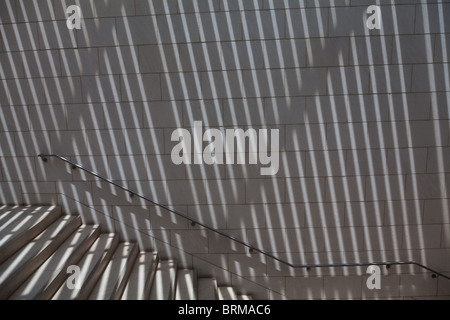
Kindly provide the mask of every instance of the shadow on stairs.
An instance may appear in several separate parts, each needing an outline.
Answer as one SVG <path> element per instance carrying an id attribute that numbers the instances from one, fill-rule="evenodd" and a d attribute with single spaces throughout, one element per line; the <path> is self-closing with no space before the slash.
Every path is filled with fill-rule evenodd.
<path id="1" fill-rule="evenodd" d="M 51 299 L 60 300 L 83 299 L 105 300 L 120 299 L 143 300 L 215 300 L 252 299 L 247 295 L 237 295 L 233 287 L 218 287 L 216 280 L 211 278 L 197 278 L 195 270 L 179 269 L 175 260 L 159 260 L 157 252 L 140 251 L 137 243 L 126 242 L 120 243 L 118 234 L 102 233 L 98 225 L 84 225 L 79 216 L 63 215 L 60 208 L 55 206 L 0 206 L 0 299 L 30 300 L 35 299 Z"/>

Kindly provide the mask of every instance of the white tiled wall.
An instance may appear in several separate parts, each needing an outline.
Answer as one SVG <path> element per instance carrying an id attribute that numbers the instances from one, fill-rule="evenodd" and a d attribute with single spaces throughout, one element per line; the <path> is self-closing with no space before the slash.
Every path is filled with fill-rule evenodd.
<path id="1" fill-rule="evenodd" d="M 450 129 L 449 25 L 450 3 L 446 1 L 392 0 L 208 0 L 79 0 L 5 0 L 0 2 L 0 203 L 57 203 L 68 213 L 80 213 L 85 222 L 100 223 L 105 231 L 120 232 L 123 240 L 138 241 L 143 249 L 158 250 L 162 257 L 176 258 L 180 266 L 195 267 L 199 275 L 215 276 L 221 284 L 231 284 L 262 299 L 430 298 L 450 296 L 450 282 L 412 266 L 383 268 L 381 290 L 368 290 L 365 268 L 291 269 L 190 223 L 96 179 L 55 160 L 44 163 L 35 156 L 40 153 L 58 153 L 177 210 L 294 263 L 325 263 L 415 260 L 450 275 Z M 174 128 L 190 128 L 199 120 L 208 128 L 278 129 L 280 133 L 280 168 L 276 176 L 260 176 L 259 165 L 173 165 L 170 155 L 174 143 L 169 139 Z M 382 30 L 368 30 L 365 25 L 367 5 L 379 4 L 382 12 Z M 81 30 L 67 30 L 65 8 L 79 3 L 82 13 Z"/>

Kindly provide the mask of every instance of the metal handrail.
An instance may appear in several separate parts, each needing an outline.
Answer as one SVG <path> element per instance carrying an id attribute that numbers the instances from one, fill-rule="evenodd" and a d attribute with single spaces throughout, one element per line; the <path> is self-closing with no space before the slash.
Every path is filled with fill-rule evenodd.
<path id="1" fill-rule="evenodd" d="M 415 261 L 402 261 L 380 262 L 348 263 L 324 264 L 293 264 L 250 244 L 210 226 L 203 223 L 178 211 L 145 196 L 111 180 L 70 160 L 57 154 L 39 154 L 38 156 L 45 162 L 47 162 L 47 158 L 52 157 L 59 159 L 71 165 L 73 170 L 74 169 L 78 168 L 129 193 L 132 196 L 136 196 L 177 215 L 191 221 L 192 225 L 197 224 L 213 232 L 225 237 L 250 249 L 250 252 L 255 251 L 292 268 L 305 268 L 309 271 L 311 268 L 334 267 L 360 267 L 376 265 L 379 266 L 387 266 L 388 268 L 393 265 L 414 265 L 432 272 L 432 277 L 435 278 L 439 276 L 450 280 L 450 276 L 446 275 Z"/>

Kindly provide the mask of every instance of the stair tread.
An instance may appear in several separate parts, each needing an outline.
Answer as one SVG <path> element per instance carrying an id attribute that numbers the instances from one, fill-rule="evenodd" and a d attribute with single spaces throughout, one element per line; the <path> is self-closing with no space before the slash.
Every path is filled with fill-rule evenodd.
<path id="1" fill-rule="evenodd" d="M 119 236 L 113 233 L 102 233 L 91 246 L 79 262 L 78 265 L 80 269 L 79 282 L 78 284 L 80 289 L 75 288 L 71 289 L 65 284 L 62 285 L 51 299 L 58 300 L 71 300 L 81 298 L 86 298 L 101 275 L 109 262 L 115 250 L 119 243 Z"/>
<path id="2" fill-rule="evenodd" d="M 217 290 L 217 282 L 215 279 L 211 278 L 199 278 L 197 282 L 197 288 L 198 300 L 216 300 L 218 299 Z"/>
<path id="3" fill-rule="evenodd" d="M 150 296 L 150 300 L 173 300 L 174 296 L 176 277 L 176 262 L 172 260 L 166 260 L 164 261 L 160 261 L 157 268 L 151 291 Z"/>
<path id="4" fill-rule="evenodd" d="M 197 300 L 195 281 L 196 276 L 194 270 L 186 269 L 182 269 L 177 271 L 177 276 L 176 293 L 175 300 Z"/>
<path id="5" fill-rule="evenodd" d="M 135 262 L 126 287 L 122 296 L 122 300 L 144 300 L 148 298 L 156 271 L 158 262 L 158 257 L 156 253 L 152 252 L 140 252 Z"/>
<path id="6" fill-rule="evenodd" d="M 11 219 L 11 217 L 26 211 L 29 210 L 29 206 L 6 205 L 5 205 L 0 206 L 0 222 L 2 226 L 1 228 L 2 228 L 5 222 Z"/>
<path id="7" fill-rule="evenodd" d="M 0 211 L 0 263 L 4 261 L 18 250 L 24 245 L 35 237 L 59 217 L 61 216 L 61 211 L 59 207 L 53 206 L 4 206 Z"/>
<path id="8" fill-rule="evenodd" d="M 138 253 L 137 244 L 127 242 L 119 244 L 119 245 L 104 272 L 98 281 L 89 298 L 93 300 L 108 300 L 116 298 L 121 295 L 120 288 L 123 284 L 123 290 L 134 262 Z"/>
<path id="9" fill-rule="evenodd" d="M 225 287 L 218 287 L 218 294 L 219 300 L 237 300 L 238 298 L 238 297 L 233 287 L 227 286 L 223 286 Z"/>
<path id="10" fill-rule="evenodd" d="M 79 250 L 87 250 L 92 242 L 87 244 L 86 241 L 93 241 L 92 237 L 96 238 L 100 231 L 98 226 L 94 225 L 82 225 L 70 236 L 58 248 L 13 294 L 9 299 L 36 299 L 55 281 L 60 280 L 56 278 L 63 276 L 62 281 L 66 278 L 67 267 L 73 263 L 77 263 L 81 256 Z M 78 259 L 74 256 L 75 252 L 78 256 Z"/>
<path id="11" fill-rule="evenodd" d="M 0 237 L 1 235 L 0 244 L 1 247 L 6 242 L 5 238 L 9 238 L 10 236 L 22 231 L 28 230 L 32 226 L 40 221 L 49 214 L 55 211 L 59 207 L 53 206 L 7 206 L 1 210 L 0 215 Z"/>

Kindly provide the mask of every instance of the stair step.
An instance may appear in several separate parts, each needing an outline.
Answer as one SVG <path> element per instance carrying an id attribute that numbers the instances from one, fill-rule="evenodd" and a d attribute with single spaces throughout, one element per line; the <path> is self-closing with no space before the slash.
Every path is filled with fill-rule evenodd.
<path id="1" fill-rule="evenodd" d="M 14 292 L 10 299 L 50 299 L 53 295 L 63 283 L 68 276 L 67 269 L 70 265 L 74 265 L 77 263 L 100 234 L 100 229 L 98 226 L 86 225 L 82 225 L 60 245 L 56 251 Z"/>
<path id="2" fill-rule="evenodd" d="M 139 251 L 137 243 L 127 243 L 120 243 L 109 263 L 93 290 L 89 297 L 92 300 L 115 300 L 120 298 L 124 290 L 134 263 Z"/>
<path id="3" fill-rule="evenodd" d="M 75 288 L 71 289 L 65 283 L 61 286 L 51 299 L 55 300 L 64 300 L 87 299 L 92 291 L 98 280 L 104 271 L 115 251 L 119 243 L 119 236 L 113 233 L 106 234 L 100 234 L 100 235 L 81 259 L 77 265 L 80 267 L 79 283 L 78 284 L 80 289 Z"/>
<path id="4" fill-rule="evenodd" d="M 78 216 L 63 216 L 53 223 L 36 237 L 8 259 L 0 267 L 0 299 L 6 299 L 11 296 L 24 281 L 52 255 L 55 251 L 81 224 L 81 218 Z"/>
<path id="5" fill-rule="evenodd" d="M 218 298 L 218 291 L 217 282 L 215 279 L 209 278 L 199 278 L 197 282 L 197 290 L 198 300 L 217 300 Z"/>
<path id="6" fill-rule="evenodd" d="M 0 210 L 0 264 L 5 261 L 22 247 L 34 238 L 52 223 L 61 216 L 61 208 L 54 206 L 3 206 Z"/>
<path id="7" fill-rule="evenodd" d="M 176 262 L 172 260 L 167 260 L 163 261 L 159 261 L 151 291 L 150 296 L 150 300 L 173 300 L 175 296 L 175 289 L 177 271 Z"/>
<path id="8" fill-rule="evenodd" d="M 158 263 L 158 255 L 153 252 L 140 252 L 135 262 L 127 284 L 121 298 L 123 300 L 144 300 L 148 299 L 155 276 Z"/>
<path id="9" fill-rule="evenodd" d="M 228 286 L 226 287 L 218 287 L 218 296 L 219 300 L 237 300 L 238 298 L 238 297 L 233 288 Z"/>
<path id="10" fill-rule="evenodd" d="M 238 300 L 253 300 L 253 297 L 249 295 L 241 294 L 243 295 L 238 295 Z"/>
<path id="11" fill-rule="evenodd" d="M 196 276 L 194 270 L 181 269 L 177 271 L 177 278 L 176 291 L 175 300 L 197 300 L 196 288 L 195 283 L 196 285 Z"/>

